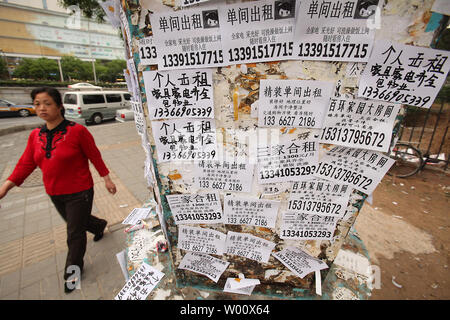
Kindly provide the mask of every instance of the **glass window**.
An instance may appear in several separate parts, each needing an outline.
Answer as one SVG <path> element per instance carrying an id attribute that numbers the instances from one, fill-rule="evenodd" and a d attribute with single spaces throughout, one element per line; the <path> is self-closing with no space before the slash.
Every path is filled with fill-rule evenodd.
<path id="1" fill-rule="evenodd" d="M 107 102 L 111 103 L 114 102 L 121 102 L 121 95 L 119 94 L 106 94 L 105 93 Z"/>
<path id="2" fill-rule="evenodd" d="M 104 95 L 102 94 L 85 94 L 87 95 L 83 95 L 83 103 L 86 104 L 92 104 L 105 103 Z"/>
<path id="3" fill-rule="evenodd" d="M 75 94 L 67 94 L 64 97 L 64 99 L 63 103 L 66 104 L 77 104 L 77 95 Z"/>
<path id="4" fill-rule="evenodd" d="M 128 101 L 131 99 L 131 95 L 129 93 L 125 93 L 124 95 L 124 99 Z"/>

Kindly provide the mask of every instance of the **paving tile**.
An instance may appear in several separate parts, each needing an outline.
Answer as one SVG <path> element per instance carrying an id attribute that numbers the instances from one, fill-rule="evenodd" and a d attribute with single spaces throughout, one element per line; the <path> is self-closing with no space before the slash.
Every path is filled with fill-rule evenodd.
<path id="1" fill-rule="evenodd" d="M 19 300 L 19 291 L 15 291 L 17 292 L 14 292 L 6 296 L 4 296 L 0 297 L 0 300 Z"/>
<path id="2" fill-rule="evenodd" d="M 82 279 L 81 285 L 81 289 L 84 299 L 89 300 L 99 300 L 103 299 L 101 292 L 101 291 L 97 282 L 98 281 L 91 282 L 83 281 Z"/>
<path id="3" fill-rule="evenodd" d="M 40 298 L 40 283 L 38 282 L 35 283 L 21 289 L 20 291 L 19 298 L 21 300 L 39 300 Z"/>
<path id="4" fill-rule="evenodd" d="M 38 282 L 44 278 L 56 274 L 57 272 L 56 259 L 53 255 L 47 259 L 41 261 L 24 267 L 22 270 L 21 284 L 21 288 L 26 287 L 33 283 Z"/>
<path id="5" fill-rule="evenodd" d="M 58 278 L 57 274 L 53 274 L 53 275 L 46 277 L 40 281 L 40 289 L 41 299 L 46 300 L 52 300 L 61 299 L 62 286 L 61 285 Z"/>
<path id="6" fill-rule="evenodd" d="M 23 226 L 19 226 L 21 227 L 14 227 L 16 228 L 11 227 L 4 231 L 0 234 L 0 244 L 8 243 L 9 242 L 23 238 L 24 230 Z"/>
<path id="7" fill-rule="evenodd" d="M 18 291 L 20 288 L 20 282 L 21 272 L 22 271 L 19 270 L 5 274 L 0 277 L 0 297 L 8 296 L 9 295 L 13 293 Z"/>

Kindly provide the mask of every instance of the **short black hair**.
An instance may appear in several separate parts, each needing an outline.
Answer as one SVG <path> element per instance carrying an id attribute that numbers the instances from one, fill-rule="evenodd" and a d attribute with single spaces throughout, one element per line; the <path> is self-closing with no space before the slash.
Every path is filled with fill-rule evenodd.
<path id="1" fill-rule="evenodd" d="M 31 92 L 31 96 L 33 103 L 34 101 L 36 96 L 41 93 L 47 93 L 54 101 L 58 107 L 61 107 L 61 113 L 64 118 L 65 111 L 62 100 L 62 97 L 60 93 L 56 88 L 50 87 L 39 87 L 34 89 Z"/>

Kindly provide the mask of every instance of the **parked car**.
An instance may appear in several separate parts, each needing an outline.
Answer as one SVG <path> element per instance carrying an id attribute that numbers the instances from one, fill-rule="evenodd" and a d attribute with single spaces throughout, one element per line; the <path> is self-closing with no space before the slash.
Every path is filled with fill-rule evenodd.
<path id="1" fill-rule="evenodd" d="M 116 115 L 117 110 L 131 107 L 130 98 L 131 100 L 131 95 L 125 91 L 104 91 L 100 92 L 96 91 L 70 91 L 63 94 L 63 103 L 66 110 L 65 114 L 66 118 L 75 120 L 80 119 L 84 120 L 86 124 L 90 123 L 99 124 L 104 120 L 109 119 L 114 119 Z"/>
<path id="2" fill-rule="evenodd" d="M 18 116 L 27 117 L 31 115 L 36 115 L 36 113 L 35 109 L 33 105 L 21 105 L 15 104 L 15 103 L 8 100 L 2 99 L 0 99 L 0 116 Z"/>
<path id="3" fill-rule="evenodd" d="M 134 120 L 134 111 L 130 109 L 120 109 L 116 111 L 116 115 L 115 120 L 120 122 L 131 121 L 129 120 Z"/>
<path id="4" fill-rule="evenodd" d="M 102 87 L 93 85 L 89 83 L 75 83 L 77 84 L 68 85 L 68 88 L 76 90 L 102 90 Z"/>

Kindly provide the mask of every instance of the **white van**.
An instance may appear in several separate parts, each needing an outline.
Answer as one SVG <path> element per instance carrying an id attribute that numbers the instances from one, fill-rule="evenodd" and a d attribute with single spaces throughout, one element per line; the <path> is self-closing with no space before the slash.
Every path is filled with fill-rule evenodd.
<path id="1" fill-rule="evenodd" d="M 84 119 L 86 124 L 91 123 L 98 124 L 107 119 L 114 119 L 116 115 L 117 110 L 125 108 L 131 108 L 131 103 L 130 101 L 131 97 L 130 93 L 123 91 L 72 91 L 64 93 L 63 102 L 65 110 L 65 117 L 68 119 Z"/>

